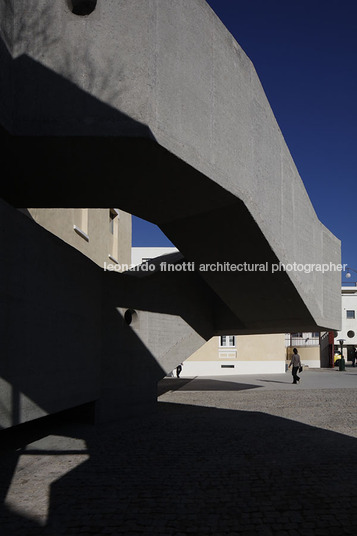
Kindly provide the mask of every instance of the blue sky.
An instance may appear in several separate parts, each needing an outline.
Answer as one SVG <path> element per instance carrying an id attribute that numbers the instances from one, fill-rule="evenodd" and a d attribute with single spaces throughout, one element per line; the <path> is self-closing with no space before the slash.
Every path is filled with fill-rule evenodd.
<path id="1" fill-rule="evenodd" d="M 254 65 L 290 151 L 319 218 L 342 242 L 342 262 L 357 270 L 357 1 L 351 0 L 207 0 L 209 4 L 252 61 Z M 171 244 L 168 240 L 156 227 L 133 217 L 133 245 L 158 246 Z"/>

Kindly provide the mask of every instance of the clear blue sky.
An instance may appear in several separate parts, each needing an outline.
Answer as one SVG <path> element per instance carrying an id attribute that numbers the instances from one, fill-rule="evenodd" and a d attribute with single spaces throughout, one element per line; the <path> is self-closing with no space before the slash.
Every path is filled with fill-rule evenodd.
<path id="1" fill-rule="evenodd" d="M 342 262 L 357 270 L 357 0 L 207 0 L 210 5 L 253 62 L 284 137 L 319 218 L 342 242 Z M 166 237 L 154 226 L 133 218 L 133 245 L 171 245 Z"/>

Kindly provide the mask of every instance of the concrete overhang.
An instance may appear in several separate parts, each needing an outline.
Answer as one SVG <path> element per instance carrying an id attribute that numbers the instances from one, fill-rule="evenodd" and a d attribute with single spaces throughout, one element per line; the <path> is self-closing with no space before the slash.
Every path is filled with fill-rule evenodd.
<path id="1" fill-rule="evenodd" d="M 0 6 L 1 44 L 1 124 L 3 128 L 4 166 L 8 164 L 8 179 L 1 184 L 1 197 L 16 207 L 119 207 L 159 225 L 188 261 L 196 264 L 267 265 L 267 270 L 241 271 L 199 270 L 198 274 L 229 313 L 216 320 L 216 332 L 254 333 L 338 329 L 340 324 L 340 272 L 332 268 L 340 264 L 340 243 L 318 220 L 251 61 L 204 0 L 182 0 L 174 3 L 164 0 L 98 1 L 96 8 L 88 17 L 72 14 L 68 1 L 33 0 L 30 12 L 27 0 L 8 0 Z M 272 271 L 281 264 L 297 269 Z"/>

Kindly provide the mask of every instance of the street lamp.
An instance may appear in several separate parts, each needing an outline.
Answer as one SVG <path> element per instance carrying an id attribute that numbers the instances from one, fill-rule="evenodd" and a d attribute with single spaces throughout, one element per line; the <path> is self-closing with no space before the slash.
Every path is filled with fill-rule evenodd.
<path id="1" fill-rule="evenodd" d="M 351 271 L 355 272 L 356 274 L 357 272 L 357 270 L 354 269 L 349 267 L 346 267 L 346 271 L 345 278 L 349 279 L 352 276 Z"/>
<path id="2" fill-rule="evenodd" d="M 343 354 L 343 344 L 345 341 L 345 339 L 339 339 L 338 341 L 340 345 L 341 351 L 341 357 L 339 363 L 339 371 L 345 371 L 345 360 Z"/>

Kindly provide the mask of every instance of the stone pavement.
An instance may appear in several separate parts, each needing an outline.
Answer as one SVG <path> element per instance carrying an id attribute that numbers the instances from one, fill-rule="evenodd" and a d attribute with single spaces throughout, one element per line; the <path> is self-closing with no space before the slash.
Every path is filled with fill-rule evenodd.
<path id="1" fill-rule="evenodd" d="M 87 424 L 46 421 L 26 429 L 11 447 L 10 440 L 0 436 L 2 450 L 0 463 L 3 506 L 0 516 L 0 531 L 4 536 L 111 535 L 183 536 L 188 535 L 293 535 L 313 536 L 357 534 L 357 448 L 356 403 L 357 369 L 347 368 L 345 372 L 335 370 L 310 370 L 302 372 L 302 385 L 291 385 L 291 374 L 182 379 L 166 378 L 159 383 L 159 401 L 157 414 L 94 427 Z"/>

